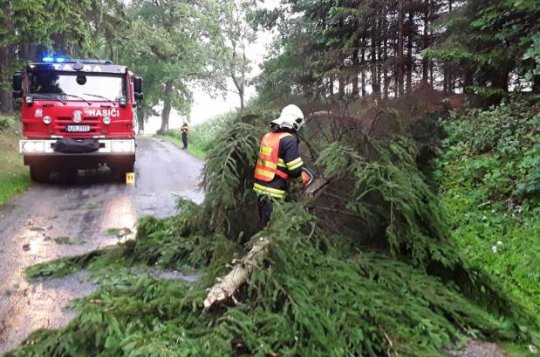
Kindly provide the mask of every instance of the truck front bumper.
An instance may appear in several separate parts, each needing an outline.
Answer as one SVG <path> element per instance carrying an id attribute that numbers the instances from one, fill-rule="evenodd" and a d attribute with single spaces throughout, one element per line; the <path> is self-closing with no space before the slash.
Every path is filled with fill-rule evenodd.
<path id="1" fill-rule="evenodd" d="M 91 156 L 100 155 L 108 155 L 112 154 L 117 155 L 135 155 L 135 139 L 98 139 L 100 146 L 97 151 L 85 154 L 76 154 L 86 156 L 87 155 Z M 38 139 L 25 139 L 19 141 L 19 152 L 25 155 L 45 155 L 72 156 L 72 154 L 67 154 L 56 152 L 54 146 L 57 140 L 51 139 L 42 140 Z"/>
<path id="2" fill-rule="evenodd" d="M 99 167 L 99 165 L 105 164 L 111 168 L 126 167 L 132 167 L 135 161 L 135 139 L 99 139 L 99 149 L 89 153 L 63 153 L 55 151 L 54 146 L 58 140 L 51 139 L 40 140 L 38 139 L 25 139 L 19 141 L 19 152 L 24 155 L 24 165 L 42 165 L 54 170 L 60 170 L 66 168 L 70 168 L 87 169 Z"/>

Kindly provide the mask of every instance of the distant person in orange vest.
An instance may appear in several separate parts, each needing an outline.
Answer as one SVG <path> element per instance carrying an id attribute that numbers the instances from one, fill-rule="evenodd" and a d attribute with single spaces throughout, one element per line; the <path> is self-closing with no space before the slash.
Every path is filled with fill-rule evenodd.
<path id="1" fill-rule="evenodd" d="M 254 175 L 254 190 L 258 195 L 259 217 L 262 225 L 266 226 L 271 218 L 273 210 L 273 201 L 285 199 L 290 180 L 300 183 L 305 187 L 311 183 L 314 177 L 311 171 L 304 167 L 304 164 L 299 152 L 299 140 L 297 133 L 305 122 L 301 109 L 295 105 L 289 105 L 284 107 L 279 117 L 270 123 L 271 131 L 262 138 L 257 162 Z"/>
<path id="2" fill-rule="evenodd" d="M 187 149 L 188 147 L 188 137 L 189 127 L 187 123 L 188 122 L 183 122 L 183 124 L 181 128 L 181 134 L 183 145 L 183 150 Z"/>

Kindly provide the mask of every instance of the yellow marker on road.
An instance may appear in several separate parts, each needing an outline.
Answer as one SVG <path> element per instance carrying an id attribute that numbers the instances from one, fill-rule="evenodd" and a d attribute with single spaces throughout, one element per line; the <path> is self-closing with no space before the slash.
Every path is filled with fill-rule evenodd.
<path id="1" fill-rule="evenodd" d="M 129 172 L 127 173 L 126 174 L 126 184 L 129 185 L 135 185 L 135 173 L 133 172 Z"/>

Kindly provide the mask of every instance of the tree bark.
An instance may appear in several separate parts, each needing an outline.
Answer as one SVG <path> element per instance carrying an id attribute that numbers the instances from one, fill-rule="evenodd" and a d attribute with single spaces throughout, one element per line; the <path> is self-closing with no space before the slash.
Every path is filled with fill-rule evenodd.
<path id="1" fill-rule="evenodd" d="M 144 115 L 143 111 L 140 107 L 140 105 L 137 105 L 136 109 L 137 113 L 137 119 L 139 128 L 139 133 L 143 133 L 144 131 L 144 124 L 145 120 L 144 119 Z"/>
<path id="2" fill-rule="evenodd" d="M 412 93 L 412 75 L 414 67 L 413 56 L 413 37 L 414 33 L 413 29 L 414 25 L 414 14 L 412 10 L 410 10 L 409 15 L 408 27 L 409 35 L 408 33 L 407 52 L 407 93 Z"/>
<path id="3" fill-rule="evenodd" d="M 535 75 L 533 78 L 533 85 L 532 89 L 533 93 L 540 93 L 540 75 Z"/>
<path id="4" fill-rule="evenodd" d="M 342 72 L 341 74 L 340 72 L 338 81 L 339 89 L 338 87 L 339 93 L 339 98 L 342 99 L 345 95 L 345 83 Z"/>
<path id="5" fill-rule="evenodd" d="M 247 282 L 254 269 L 262 263 L 262 262 L 268 253 L 269 238 L 260 238 L 253 246 L 246 256 L 237 261 L 233 261 L 233 265 L 231 270 L 225 277 L 218 279 L 216 284 L 209 290 L 206 298 L 204 301 L 204 308 L 207 310 L 214 306 L 217 306 L 231 301 L 235 303 L 237 302 L 234 295 L 237 289 Z"/>
<path id="6" fill-rule="evenodd" d="M 353 53 L 353 65 L 354 71 L 353 69 L 354 76 L 352 82 L 352 97 L 355 98 L 358 96 L 359 90 L 358 69 L 358 49 L 356 49 Z"/>
<path id="7" fill-rule="evenodd" d="M 398 86 L 398 94 L 401 98 L 404 92 L 404 80 L 403 69 L 404 47 L 403 22 L 404 21 L 403 4 L 403 0 L 398 0 L 398 42 L 397 65 L 397 69 L 396 73 Z"/>
<path id="8" fill-rule="evenodd" d="M 424 20 L 423 43 L 423 49 L 427 49 L 430 45 L 429 30 L 429 18 L 431 2 L 430 0 L 426 0 L 425 4 L 424 13 Z M 427 83 L 428 82 L 428 78 L 429 62 L 428 58 L 424 56 L 422 60 L 422 80 Z"/>
<path id="9" fill-rule="evenodd" d="M 378 28 L 375 20 L 373 20 L 374 22 L 372 31 L 371 42 L 370 56 L 371 64 L 371 77 L 372 89 L 373 95 L 378 97 L 380 94 L 380 86 L 378 82 L 377 67 L 376 49 Z"/>
<path id="10" fill-rule="evenodd" d="M 161 127 L 158 132 L 160 134 L 164 134 L 169 128 L 169 121 L 170 113 L 172 109 L 172 105 L 170 97 L 172 95 L 173 89 L 173 82 L 172 80 L 168 80 L 165 84 L 165 94 L 164 105 L 162 113 L 162 120 Z"/>
<path id="11" fill-rule="evenodd" d="M 361 93 L 362 97 L 366 97 L 366 82 L 365 63 L 366 63 L 365 54 L 364 42 L 362 43 L 361 56 Z"/>
<path id="12" fill-rule="evenodd" d="M 12 112 L 12 98 L 11 89 L 9 86 L 9 73 L 8 73 L 11 57 L 10 49 L 8 45 L 0 47 L 0 111 L 4 113 L 8 113 Z"/>
<path id="13" fill-rule="evenodd" d="M 388 39 L 389 35 L 388 26 L 388 22 L 386 19 L 386 13 L 383 19 L 384 42 L 383 43 L 383 80 L 383 95 L 386 100 L 389 95 L 390 79 L 388 73 Z"/>

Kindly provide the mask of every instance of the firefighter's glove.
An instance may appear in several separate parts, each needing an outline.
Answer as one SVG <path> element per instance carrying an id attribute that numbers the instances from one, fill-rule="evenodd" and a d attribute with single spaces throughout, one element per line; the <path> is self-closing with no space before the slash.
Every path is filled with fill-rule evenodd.
<path id="1" fill-rule="evenodd" d="M 298 179 L 301 179 L 301 183 L 303 188 L 307 188 L 308 187 L 313 183 L 315 176 L 313 172 L 309 169 L 305 167 L 303 167 L 301 177 Z"/>

